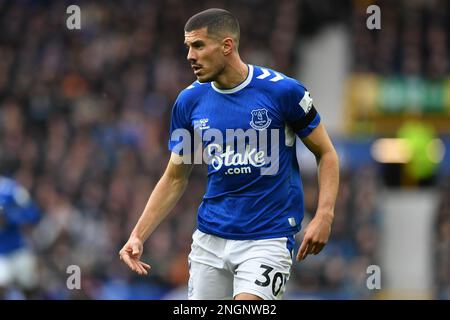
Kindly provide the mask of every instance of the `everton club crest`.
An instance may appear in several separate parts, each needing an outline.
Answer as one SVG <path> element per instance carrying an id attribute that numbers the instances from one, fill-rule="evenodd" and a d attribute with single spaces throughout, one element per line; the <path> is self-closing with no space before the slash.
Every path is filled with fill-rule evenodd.
<path id="1" fill-rule="evenodd" d="M 271 120 L 268 116 L 268 112 L 267 109 L 263 108 L 264 109 L 260 109 L 252 110 L 251 113 L 252 117 L 250 123 L 251 127 L 257 130 L 261 130 L 265 129 L 270 126 Z"/>

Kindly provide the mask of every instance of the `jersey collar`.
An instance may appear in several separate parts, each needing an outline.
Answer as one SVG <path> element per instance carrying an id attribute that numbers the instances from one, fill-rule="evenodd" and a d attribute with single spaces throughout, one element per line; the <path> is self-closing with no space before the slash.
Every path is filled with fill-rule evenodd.
<path id="1" fill-rule="evenodd" d="M 235 87 L 230 89 L 220 89 L 215 86 L 213 82 L 211 82 L 211 87 L 217 92 L 224 94 L 229 94 L 237 92 L 241 90 L 247 86 L 251 81 L 253 77 L 253 66 L 249 64 L 248 65 L 248 74 L 245 80 L 241 83 Z"/>

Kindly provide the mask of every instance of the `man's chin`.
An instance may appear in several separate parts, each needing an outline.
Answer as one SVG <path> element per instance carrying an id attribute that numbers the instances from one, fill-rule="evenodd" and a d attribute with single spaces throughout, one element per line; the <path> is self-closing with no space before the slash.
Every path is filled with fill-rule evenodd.
<path id="1" fill-rule="evenodd" d="M 201 83 L 211 82 L 212 81 L 211 77 L 209 77 L 205 75 L 196 75 L 197 79 L 198 82 Z"/>
<path id="2" fill-rule="evenodd" d="M 197 76 L 197 80 L 199 83 L 203 83 L 210 82 L 206 77 L 202 76 Z"/>

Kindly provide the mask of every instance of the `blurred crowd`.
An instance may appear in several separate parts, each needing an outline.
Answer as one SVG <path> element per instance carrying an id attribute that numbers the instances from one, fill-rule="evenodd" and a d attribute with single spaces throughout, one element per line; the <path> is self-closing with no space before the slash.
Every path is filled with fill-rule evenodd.
<path id="1" fill-rule="evenodd" d="M 200 165 L 194 169 L 186 192 L 167 220 L 163 222 L 145 243 L 143 260 L 152 265 L 150 276 L 142 278 L 129 271 L 117 256 L 144 207 L 149 195 L 162 173 L 169 156 L 167 145 L 171 107 L 177 94 L 194 80 L 183 43 L 183 25 L 190 16 L 208 7 L 223 7 L 236 14 L 241 24 L 241 57 L 249 63 L 268 66 L 293 76 L 295 38 L 299 28 L 314 24 L 311 17 L 300 14 L 305 5 L 314 13 L 314 2 L 289 0 L 205 1 L 146 1 L 128 0 L 119 2 L 105 1 L 80 1 L 82 30 L 68 30 L 65 24 L 67 1 L 44 1 L 0 2 L 0 169 L 3 174 L 11 176 L 28 189 L 42 212 L 42 218 L 34 228 L 23 230 L 37 259 L 38 286 L 26 292 L 13 283 L 5 292 L 7 298 L 64 299 L 164 299 L 185 297 L 188 276 L 187 257 L 196 220 L 196 212 L 205 187 L 206 168 Z M 367 266 L 376 261 L 378 239 L 376 197 L 379 182 L 374 167 L 343 170 L 332 237 L 322 253 L 294 266 L 286 298 L 311 296 L 321 298 L 369 298 L 371 293 L 365 286 Z M 386 66 L 402 60 L 390 51 L 398 39 L 369 39 L 365 33 L 356 36 L 357 67 L 382 72 Z M 314 171 L 304 170 L 306 212 L 303 227 L 312 218 L 317 201 L 317 180 Z M 440 50 L 426 53 L 428 58 L 405 62 L 402 68 L 417 68 L 417 61 L 430 61 L 426 70 L 440 72 L 447 61 Z M 66 283 L 69 265 L 78 265 L 81 271 L 81 290 L 68 290 Z M 427 32 L 434 41 L 441 41 L 443 24 L 431 14 L 439 15 L 440 10 L 430 10 L 431 23 Z M 422 51 L 425 45 L 407 29 L 392 33 L 393 37 L 405 34 L 403 43 Z M 385 55 L 376 59 L 370 56 L 374 44 L 383 48 Z M 394 9 L 383 28 L 396 28 Z M 450 232 L 441 232 L 447 240 Z"/>
<path id="2" fill-rule="evenodd" d="M 411 79 L 445 80 L 450 75 L 450 3 L 444 0 L 428 1 L 401 1 L 381 0 L 373 2 L 381 8 L 381 30 L 371 30 L 359 27 L 365 24 L 368 15 L 366 13 L 367 2 L 355 0 L 351 24 L 353 37 L 353 72 L 373 73 L 385 76 L 402 76 Z M 450 198 L 449 177 L 443 176 L 438 179 L 437 187 L 440 193 L 441 201 L 434 223 L 435 227 L 435 248 L 433 253 L 434 277 L 435 288 L 433 293 L 435 298 L 450 299 L 450 203 L 448 199 Z M 432 99 L 444 93 L 436 92 L 434 97 L 430 96 L 427 98 Z"/>
<path id="3" fill-rule="evenodd" d="M 360 27 L 366 25 L 366 21 L 369 15 L 365 12 L 369 1 L 353 0 L 354 7 L 351 25 L 353 36 L 354 71 L 361 72 L 372 72 L 383 75 L 401 74 L 407 76 L 420 76 L 435 79 L 448 75 L 450 68 L 449 62 L 450 44 L 448 37 L 448 31 L 450 27 L 450 9 L 449 2 L 445 0 L 427 1 L 402 1 L 382 0 L 370 2 L 379 6 L 381 13 L 381 29 L 375 31 Z"/>

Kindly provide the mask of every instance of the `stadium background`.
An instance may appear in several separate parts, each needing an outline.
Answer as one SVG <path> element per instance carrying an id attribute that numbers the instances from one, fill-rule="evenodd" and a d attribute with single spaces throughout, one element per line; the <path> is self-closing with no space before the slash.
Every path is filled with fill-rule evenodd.
<path id="1" fill-rule="evenodd" d="M 179 91 L 192 83 L 194 77 L 185 58 L 186 51 L 183 45 L 183 26 L 189 16 L 208 7 L 225 7 L 237 16 L 241 25 L 240 55 L 247 62 L 270 67 L 298 79 L 308 87 L 326 123 L 341 158 L 341 182 L 331 239 L 322 253 L 294 265 L 285 299 L 374 299 L 407 298 L 449 299 L 450 293 L 450 164 L 448 133 L 450 129 L 449 26 L 449 1 L 349 1 L 313 0 L 179 1 L 0 1 L 0 161 L 2 173 L 12 176 L 29 189 L 44 214 L 38 225 L 23 230 L 38 261 L 38 286 L 26 294 L 17 284 L 7 287 L 5 298 L 64 299 L 163 299 L 186 298 L 187 256 L 206 177 L 204 166 L 194 170 L 186 193 L 169 217 L 146 242 L 143 259 L 153 266 L 149 277 L 140 277 L 129 271 L 117 257 L 168 160 L 167 141 L 171 107 Z M 299 162 L 303 173 L 306 208 L 304 226 L 313 214 L 317 199 L 316 164 L 304 149 L 299 148 Z M 81 7 L 81 30 L 67 30 L 66 9 L 72 3 Z M 368 30 L 366 7 L 376 3 L 381 9 L 381 30 Z M 68 265 L 79 265 L 82 273 L 81 290 L 67 290 Z M 381 290 L 369 290 L 366 285 L 368 265 L 378 265 L 381 271 Z M 417 148 L 411 153 L 398 148 L 414 134 Z M 412 163 L 425 154 L 429 155 L 411 170 Z"/>

